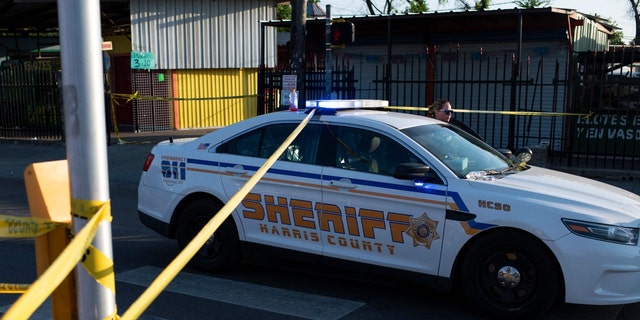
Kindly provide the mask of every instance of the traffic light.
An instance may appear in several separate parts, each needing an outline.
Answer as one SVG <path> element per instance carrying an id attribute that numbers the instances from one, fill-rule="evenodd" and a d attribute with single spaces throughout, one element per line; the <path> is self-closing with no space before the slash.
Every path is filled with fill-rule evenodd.
<path id="1" fill-rule="evenodd" d="M 353 23 L 345 21 L 339 21 L 331 23 L 331 44 L 336 45 L 342 45 L 351 44 L 355 42 L 355 28 Z"/>

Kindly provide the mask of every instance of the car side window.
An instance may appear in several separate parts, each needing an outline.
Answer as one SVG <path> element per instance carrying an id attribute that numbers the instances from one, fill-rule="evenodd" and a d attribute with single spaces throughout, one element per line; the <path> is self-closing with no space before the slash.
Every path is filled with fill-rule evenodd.
<path id="1" fill-rule="evenodd" d="M 247 156 L 252 157 L 267 158 L 271 156 L 276 150 L 293 131 L 297 126 L 297 124 L 276 124 L 259 128 L 234 138 L 221 145 L 216 152 Z M 303 130 L 286 149 L 278 160 L 312 164 L 316 162 L 321 127 L 316 125 L 308 125 Z"/>
<path id="2" fill-rule="evenodd" d="M 392 176 L 396 165 L 403 163 L 423 163 L 413 153 L 394 140 L 384 135 L 377 132 L 361 129 L 345 127 L 334 127 L 332 134 L 335 141 L 336 154 L 335 167 L 351 170 L 374 173 Z"/>
<path id="3" fill-rule="evenodd" d="M 253 157 L 258 157 L 260 150 L 260 143 L 261 141 L 263 128 L 259 128 L 248 133 L 244 134 L 229 141 L 218 147 L 217 152 L 224 153 L 246 156 Z"/>

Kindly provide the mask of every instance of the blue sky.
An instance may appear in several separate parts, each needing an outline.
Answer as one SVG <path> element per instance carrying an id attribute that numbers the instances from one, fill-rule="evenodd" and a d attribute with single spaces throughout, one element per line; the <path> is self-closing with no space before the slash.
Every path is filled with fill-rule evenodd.
<path id="1" fill-rule="evenodd" d="M 586 14 L 597 14 L 604 18 L 612 18 L 622 30 L 624 34 L 624 39 L 627 43 L 634 37 L 635 29 L 633 18 L 629 12 L 629 0 L 551 0 L 551 6 L 559 8 L 570 8 Z M 366 14 L 367 11 L 363 0 L 321 0 L 320 4 L 323 8 L 330 3 L 333 16 Z M 456 8 L 456 0 L 449 0 L 448 4 L 442 5 L 438 5 L 438 0 L 426 0 L 431 10 L 448 11 Z M 516 7 L 515 1 L 499 0 L 492 0 L 491 9 L 511 9 Z M 401 8 L 406 7 L 406 1 L 402 0 L 393 0 Z M 382 7 L 384 1 L 378 0 L 374 0 L 375 3 L 379 3 Z"/>

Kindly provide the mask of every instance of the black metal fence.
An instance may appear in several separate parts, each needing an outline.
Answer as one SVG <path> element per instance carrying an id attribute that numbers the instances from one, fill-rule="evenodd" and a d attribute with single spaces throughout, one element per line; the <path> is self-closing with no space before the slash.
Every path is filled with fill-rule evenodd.
<path id="1" fill-rule="evenodd" d="M 258 98 L 258 114 L 262 114 L 272 112 L 285 107 L 282 100 L 283 76 L 293 74 L 293 70 L 286 68 L 260 68 L 258 79 L 258 92 L 263 93 Z M 332 85 L 331 92 L 334 97 L 338 99 L 354 99 L 356 96 L 356 83 L 359 81 L 355 79 L 354 67 L 345 62 L 335 65 L 331 73 L 331 81 Z M 307 100 L 320 99 L 327 99 L 326 94 L 326 71 L 307 70 L 305 76 L 305 97 Z"/>
<path id="2" fill-rule="evenodd" d="M 640 61 L 640 50 L 636 47 L 612 47 L 610 51 L 582 53 L 577 55 L 577 67 L 573 84 L 573 104 L 575 112 L 591 113 L 591 117 L 578 119 L 567 126 L 567 162 L 573 166 L 593 166 L 608 169 L 631 170 L 640 170 Z"/>
<path id="3" fill-rule="evenodd" d="M 63 140 L 63 126 L 62 105 L 60 97 L 59 81 L 60 77 L 59 60 L 55 59 L 34 59 L 30 60 L 14 60 L 4 62 L 0 68 L 0 138 L 7 138 L 39 140 Z"/>
<path id="4" fill-rule="evenodd" d="M 583 167 L 606 169 L 640 170 L 640 61 L 637 68 L 633 62 L 640 59 L 640 51 L 635 48 L 615 48 L 606 52 L 552 54 L 544 47 L 527 48 L 531 55 L 517 62 L 513 54 L 504 52 L 466 52 L 456 48 L 438 52 L 393 56 L 391 60 L 352 55 L 346 67 L 350 74 L 343 79 L 350 79 L 349 98 L 389 100 L 390 106 L 407 106 L 423 108 L 415 111 L 398 111 L 425 114 L 424 108 L 436 99 L 443 98 L 450 100 L 456 112 L 455 117 L 471 126 L 493 147 L 515 149 L 526 146 L 545 153 L 538 155 L 544 163 L 556 166 Z M 264 90 L 263 111 L 269 112 L 277 109 L 279 102 L 274 93 L 282 84 L 278 81 L 285 70 L 262 70 L 260 87 Z M 310 85 L 306 99 L 322 98 L 323 87 Z M 315 83 L 309 76 L 306 84 Z"/>
<path id="5" fill-rule="evenodd" d="M 449 99 L 456 112 L 455 117 L 471 126 L 493 147 L 515 149 L 523 146 L 542 145 L 553 150 L 565 150 L 564 135 L 564 124 L 568 119 L 565 97 L 569 83 L 567 70 L 568 62 L 557 59 L 549 61 L 543 56 L 535 58 L 528 58 L 521 62 L 516 61 L 512 55 L 502 53 L 494 55 L 484 52 L 465 52 L 458 49 L 451 49 L 447 51 L 400 57 L 390 64 L 379 65 L 376 69 L 372 87 L 376 88 L 376 92 L 372 97 L 390 100 L 390 105 L 426 107 L 436 99 Z M 550 116 L 560 112 L 565 116 Z M 425 114 L 423 110 L 412 113 Z"/>
<path id="6" fill-rule="evenodd" d="M 368 57 L 345 59 L 336 64 L 332 71 L 332 91 L 338 99 L 387 99 L 392 106 L 426 107 L 435 99 L 448 98 L 457 111 L 455 117 L 465 122 L 483 136 L 488 143 L 498 148 L 508 147 L 535 146 L 548 150 L 549 160 L 555 164 L 577 167 L 629 170 L 640 170 L 640 61 L 636 67 L 635 61 L 640 59 L 640 51 L 635 47 L 617 47 L 607 52 L 574 53 L 565 57 L 535 54 L 518 63 L 511 54 L 483 52 L 465 52 L 456 48 L 438 52 L 394 56 L 382 63 Z M 59 61 L 42 59 L 5 62 L 0 69 L 0 138 L 63 140 L 63 119 L 59 83 Z M 260 68 L 259 73 L 259 113 L 271 112 L 282 108 L 282 75 L 291 74 L 291 70 Z M 325 71 L 309 70 L 306 77 L 306 99 L 325 98 Z M 165 89 L 159 91 L 153 90 L 144 94 L 169 97 Z M 138 105 L 137 122 L 147 116 L 142 105 Z M 153 122 L 148 125 L 151 130 L 166 126 L 165 122 L 159 123 Z M 424 114 L 424 110 L 414 111 L 399 111 Z M 134 83 L 142 83 L 140 78 Z"/>

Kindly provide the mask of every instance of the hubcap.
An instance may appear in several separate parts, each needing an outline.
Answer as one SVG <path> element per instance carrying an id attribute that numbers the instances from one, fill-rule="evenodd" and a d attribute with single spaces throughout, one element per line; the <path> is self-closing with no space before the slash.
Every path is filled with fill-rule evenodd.
<path id="1" fill-rule="evenodd" d="M 497 274 L 497 278 L 498 282 L 502 287 L 507 288 L 515 288 L 520 282 L 520 272 L 515 267 L 509 266 L 504 266 L 498 270 Z"/>

